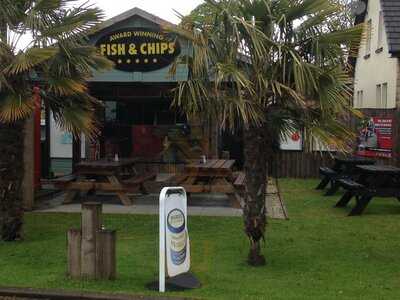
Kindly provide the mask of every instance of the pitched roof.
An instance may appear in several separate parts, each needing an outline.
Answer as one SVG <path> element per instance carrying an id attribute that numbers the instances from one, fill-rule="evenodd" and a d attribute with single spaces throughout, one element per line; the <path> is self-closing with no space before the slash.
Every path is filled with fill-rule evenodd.
<path id="1" fill-rule="evenodd" d="M 389 52 L 394 55 L 400 55 L 400 0 L 381 0 L 381 4 L 383 13 L 384 20 L 387 36 L 389 47 Z"/>
<path id="2" fill-rule="evenodd" d="M 137 7 L 135 7 L 122 13 L 103 22 L 98 26 L 97 26 L 92 34 L 96 32 L 98 32 L 106 28 L 123 21 L 127 19 L 136 15 L 141 17 L 161 26 L 162 27 L 172 27 L 176 26 L 176 25 L 172 23 L 158 17 L 141 9 Z"/>

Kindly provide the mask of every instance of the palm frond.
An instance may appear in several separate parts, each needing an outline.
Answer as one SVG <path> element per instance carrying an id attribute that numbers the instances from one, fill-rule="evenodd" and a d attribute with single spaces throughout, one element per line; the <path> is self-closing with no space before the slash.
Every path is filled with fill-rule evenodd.
<path id="1" fill-rule="evenodd" d="M 3 72 L 6 74 L 11 76 L 14 75 L 27 72 L 31 70 L 36 66 L 41 64 L 56 54 L 57 49 L 53 47 L 47 47 L 45 48 L 31 48 L 24 52 L 21 52 L 16 55 L 13 60 L 9 65 L 4 68 Z"/>
<path id="2" fill-rule="evenodd" d="M 0 122 L 7 123 L 13 123 L 19 120 L 27 118 L 33 112 L 34 106 L 34 100 L 32 94 L 27 93 L 23 93 L 25 91 L 20 91 L 21 93 L 9 93 L 5 94 L 0 92 Z"/>

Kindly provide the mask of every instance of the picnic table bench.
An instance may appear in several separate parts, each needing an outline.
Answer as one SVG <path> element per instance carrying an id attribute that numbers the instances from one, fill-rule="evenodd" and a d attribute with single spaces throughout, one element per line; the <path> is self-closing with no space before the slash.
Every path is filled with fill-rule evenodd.
<path id="1" fill-rule="evenodd" d="M 245 186 L 245 178 L 246 180 L 245 173 L 243 172 L 239 172 L 235 174 L 235 180 L 233 184 L 235 187 L 241 190 L 243 190 Z"/>
<path id="2" fill-rule="evenodd" d="M 233 167 L 236 160 L 222 159 L 209 159 L 204 163 L 197 161 L 193 161 L 184 167 L 184 169 L 181 173 L 174 176 L 169 180 L 169 184 L 184 187 L 189 196 L 192 193 L 220 193 L 227 194 L 232 204 L 232 206 L 237 208 L 241 207 L 241 203 L 242 195 L 241 191 L 244 185 L 245 179 L 244 173 L 233 173 Z"/>
<path id="3" fill-rule="evenodd" d="M 148 172 L 140 174 L 135 170 L 135 165 L 140 159 L 132 158 L 128 158 L 117 161 L 111 161 L 104 159 L 93 161 L 85 161 L 81 162 L 76 165 L 76 172 L 68 177 L 60 178 L 55 185 L 67 191 L 64 203 L 70 203 L 77 197 L 80 192 L 95 192 L 99 191 L 115 193 L 124 205 L 130 205 L 133 203 L 126 193 L 134 193 L 139 191 L 144 194 L 148 193 L 143 183 L 156 177 L 156 172 Z"/>
<path id="4" fill-rule="evenodd" d="M 77 176 L 74 174 L 69 174 L 62 176 L 61 176 L 47 181 L 52 184 L 57 188 L 64 189 L 67 184 L 75 180 L 76 180 Z"/>
<path id="5" fill-rule="evenodd" d="M 333 195 L 339 188 L 341 186 L 338 181 L 339 179 L 348 178 L 354 178 L 358 173 L 357 165 L 371 165 L 375 164 L 375 161 L 368 158 L 353 156 L 344 156 L 346 157 L 338 156 L 334 156 L 334 164 L 332 168 L 326 167 L 320 167 L 320 173 L 322 177 L 321 181 L 316 188 L 318 190 L 323 190 L 330 182 L 330 187 L 324 195 Z"/>
<path id="6" fill-rule="evenodd" d="M 359 177 L 357 181 L 350 179 L 339 179 L 338 182 L 346 191 L 345 193 L 337 203 L 335 207 L 345 207 L 354 196 L 356 200 L 356 204 L 349 214 L 349 216 L 361 215 L 371 200 L 375 197 L 382 197 L 386 198 L 393 197 L 400 200 L 400 168 L 392 166 L 374 165 L 360 165 L 355 167 L 359 170 Z"/>

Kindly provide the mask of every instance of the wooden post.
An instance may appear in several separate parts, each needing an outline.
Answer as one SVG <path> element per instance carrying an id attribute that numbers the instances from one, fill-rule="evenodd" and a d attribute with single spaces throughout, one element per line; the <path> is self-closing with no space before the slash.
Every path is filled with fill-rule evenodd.
<path id="1" fill-rule="evenodd" d="M 96 260 L 97 267 L 96 274 L 96 278 L 101 279 L 110 280 L 114 280 L 116 277 L 116 230 L 102 230 L 97 232 Z"/>
<path id="2" fill-rule="evenodd" d="M 93 202 L 82 203 L 82 234 L 81 257 L 81 273 L 82 277 L 89 278 L 95 278 L 96 274 L 96 237 L 97 233 L 100 229 L 101 225 L 101 220 L 102 204 Z"/>
<path id="3" fill-rule="evenodd" d="M 34 206 L 34 179 L 35 181 L 34 174 L 34 163 L 35 159 L 34 154 L 34 119 L 32 115 L 25 123 L 24 136 L 24 154 L 23 152 L 24 160 L 24 177 L 22 186 L 23 200 L 23 205 L 25 210 L 32 210 Z"/>
<path id="4" fill-rule="evenodd" d="M 81 230 L 77 229 L 69 229 L 67 233 L 67 245 L 68 269 L 67 271 L 69 276 L 74 279 L 77 279 L 81 277 L 81 236 L 82 238 Z"/>
<path id="5" fill-rule="evenodd" d="M 72 169 L 74 173 L 76 170 L 76 164 L 80 162 L 81 160 L 81 138 L 79 137 L 75 137 L 74 135 L 73 139 L 72 150 L 73 154 L 72 161 Z"/>
<path id="6" fill-rule="evenodd" d="M 33 88 L 34 96 L 34 111 L 33 115 L 34 121 L 34 126 L 33 130 L 34 138 L 34 186 L 35 190 L 41 189 L 41 131 L 41 105 L 42 101 L 40 95 L 40 88 L 36 86 Z"/>

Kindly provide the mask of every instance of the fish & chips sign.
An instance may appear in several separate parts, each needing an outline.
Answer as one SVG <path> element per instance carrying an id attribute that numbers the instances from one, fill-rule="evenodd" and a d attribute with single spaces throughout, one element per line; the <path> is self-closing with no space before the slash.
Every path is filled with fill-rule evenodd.
<path id="1" fill-rule="evenodd" d="M 122 71 L 133 72 L 147 72 L 157 70 L 165 67 L 171 64 L 180 53 L 181 49 L 176 36 L 161 31 L 153 30 L 146 28 L 128 28 L 116 30 L 103 36 L 96 43 L 99 53 L 115 63 L 115 68 Z"/>

